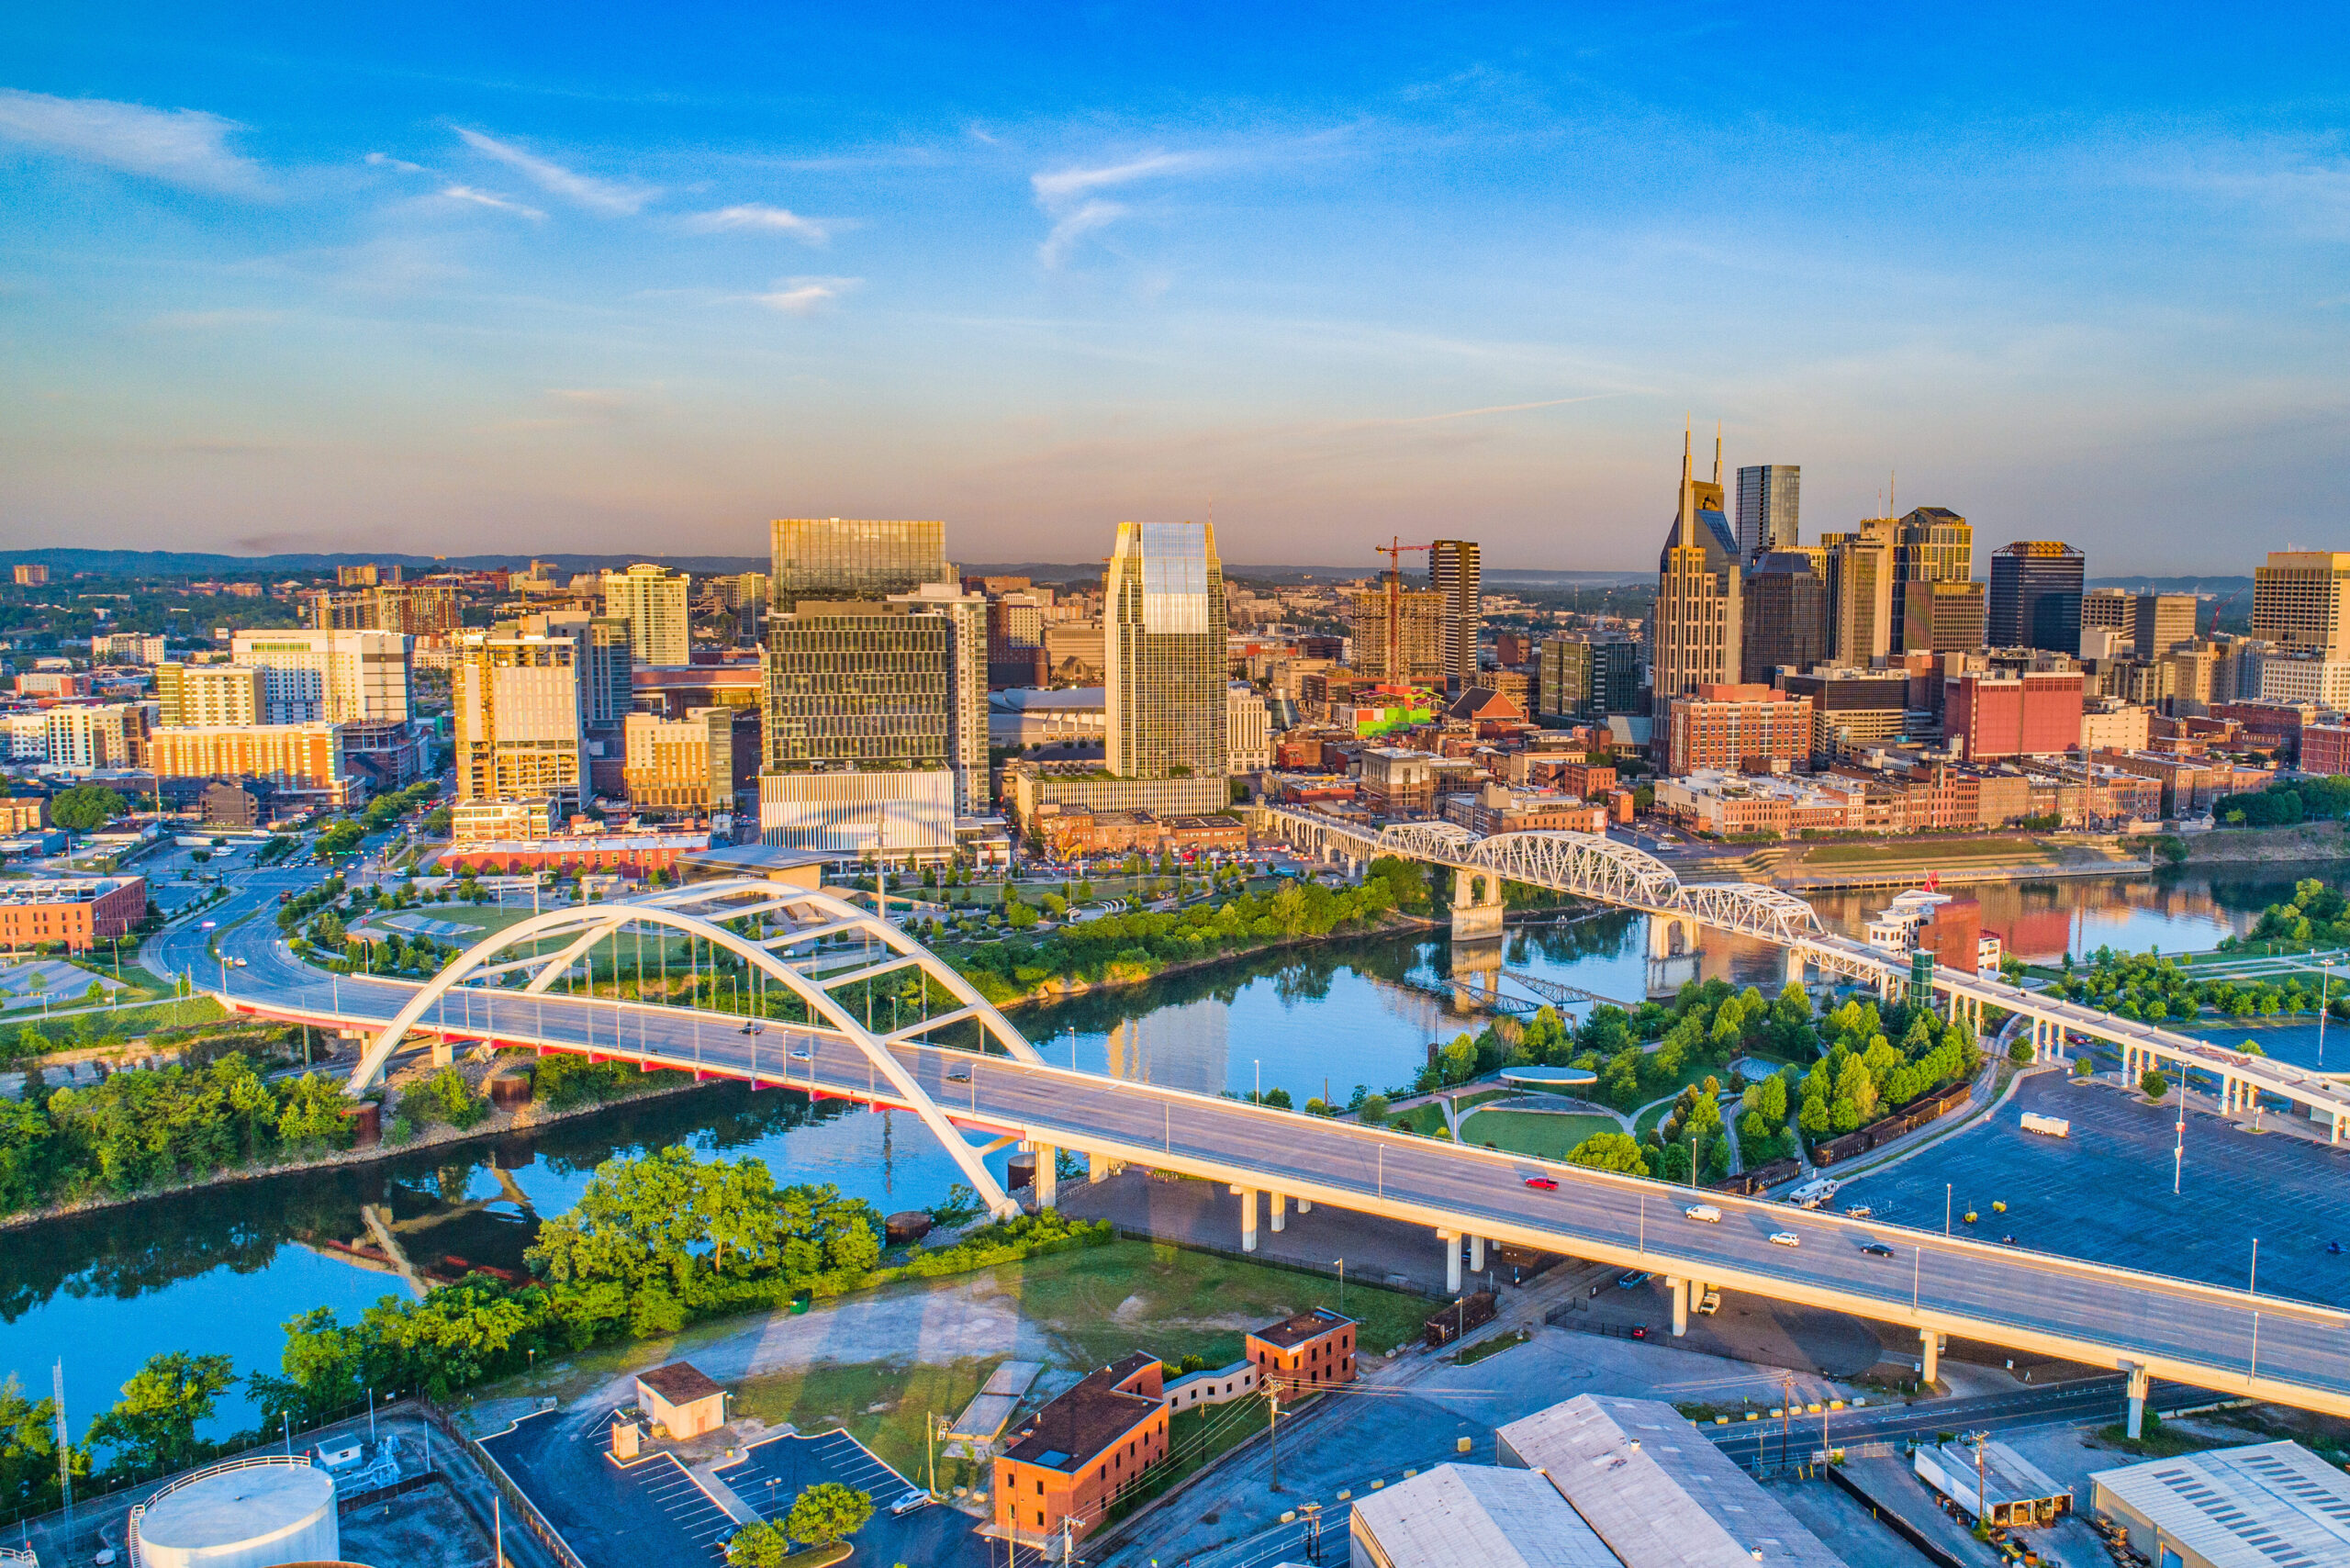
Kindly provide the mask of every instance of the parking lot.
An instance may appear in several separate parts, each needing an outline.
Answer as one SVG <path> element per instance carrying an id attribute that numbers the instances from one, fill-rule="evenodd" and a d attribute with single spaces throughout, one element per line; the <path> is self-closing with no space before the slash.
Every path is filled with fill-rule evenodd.
<path id="1" fill-rule="evenodd" d="M 677 1460 L 667 1452 L 655 1452 L 624 1468 L 609 1460 L 610 1413 L 549 1412 L 526 1417 L 484 1444 L 590 1568 L 643 1568 L 644 1563 L 722 1564 L 725 1543 L 740 1526 Z M 760 1439 L 733 1462 L 721 1462 L 715 1473 L 746 1508 L 779 1522 L 803 1490 L 822 1481 L 837 1482 L 872 1495 L 875 1516 L 853 1540 L 860 1560 L 977 1568 L 988 1562 L 987 1541 L 974 1532 L 971 1518 L 948 1506 L 928 1504 L 894 1516 L 890 1506 L 915 1486 L 844 1430 L 809 1436 L 784 1433 Z"/>
<path id="2" fill-rule="evenodd" d="M 1942 1228 L 1947 1184 L 1953 1229 L 1968 1230 L 1962 1216 L 1972 1208 L 1979 1217 L 1969 1234 L 1994 1242 L 2009 1235 L 2030 1249 L 2243 1289 L 2250 1276 L 2253 1238 L 2258 1237 L 2260 1292 L 2339 1306 L 2350 1305 L 2350 1252 L 2328 1254 L 2330 1240 L 2350 1249 L 2350 1219 L 2340 1204 L 2350 1148 L 2244 1130 L 2210 1113 L 2188 1110 L 2179 1193 L 2171 1193 L 2177 1104 L 2151 1105 L 2114 1087 L 2076 1083 L 2053 1073 L 2034 1076 L 1986 1124 L 1935 1144 L 1883 1174 L 1860 1177 L 1837 1193 L 1834 1207 L 1866 1203 L 1882 1218 L 1924 1229 Z M 2060 1138 L 2024 1133 L 2019 1124 L 2024 1111 L 2067 1118 L 2071 1136 Z"/>

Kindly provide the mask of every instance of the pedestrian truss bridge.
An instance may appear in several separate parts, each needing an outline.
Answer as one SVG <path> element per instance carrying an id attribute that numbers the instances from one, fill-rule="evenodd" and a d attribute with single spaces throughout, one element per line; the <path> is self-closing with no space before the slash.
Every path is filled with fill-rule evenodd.
<path id="1" fill-rule="evenodd" d="M 1664 1275 L 1683 1327 L 1685 1304 L 1710 1284 L 1900 1324 L 1916 1330 L 1928 1378 L 1947 1335 L 2129 1372 L 2136 1394 L 2152 1376 L 2350 1417 L 2350 1314 L 2306 1303 L 1723 1194 L 1708 1194 L 1719 1222 L 1688 1222 L 1681 1194 L 1650 1181 L 1079 1070 L 1050 1062 L 951 967 L 869 910 L 821 891 L 744 879 L 552 911 L 489 935 L 423 984 L 326 974 L 273 961 L 250 969 L 252 990 L 220 998 L 236 1011 L 361 1032 L 366 1040 L 350 1087 L 364 1092 L 420 1038 L 437 1062 L 475 1043 L 722 1078 L 918 1114 L 994 1213 L 1017 1207 L 986 1159 L 1013 1143 L 1036 1152 L 1036 1201 L 1057 1203 L 1059 1152 L 1079 1155 L 1092 1180 L 1134 1163 L 1212 1182 L 1237 1197 L 1242 1249 L 1254 1250 L 1261 1214 L 1277 1231 L 1315 1203 L 1426 1227 L 1459 1288 L 1464 1248 L 1476 1268 L 1489 1244 L 1508 1244 Z M 657 972 L 751 1014 L 625 994 Z M 1445 852 L 1489 870 L 1526 861 L 1471 859 L 1479 847 L 1446 836 Z M 230 933 L 224 946 L 271 941 L 266 927 Z M 1633 906 L 1690 917 L 1677 897 Z M 1616 876 L 1642 876 L 1637 862 L 1617 861 Z M 1893 1246 L 1891 1260 L 1863 1252 L 1870 1243 Z"/>

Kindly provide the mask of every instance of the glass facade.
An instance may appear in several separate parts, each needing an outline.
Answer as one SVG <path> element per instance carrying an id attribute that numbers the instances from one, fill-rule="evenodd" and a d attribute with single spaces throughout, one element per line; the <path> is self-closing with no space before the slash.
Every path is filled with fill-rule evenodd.
<path id="1" fill-rule="evenodd" d="M 1750 684 L 1773 685 L 1776 670 L 1784 666 L 1807 671 L 1830 656 L 1830 590 L 1808 554 L 1796 551 L 1766 552 L 1744 580 L 1743 679 Z"/>
<path id="2" fill-rule="evenodd" d="M 1896 530 L 1896 555 L 1891 650 L 1927 646 L 1934 634 L 1928 628 L 1917 641 L 1910 638 L 1907 623 L 1907 606 L 1912 583 L 1965 583 L 1972 580 L 1972 528 L 1964 518 L 1942 507 L 1919 508 L 1901 517 Z"/>
<path id="3" fill-rule="evenodd" d="M 1475 541 L 1439 540 L 1429 547 L 1430 586 L 1444 598 L 1443 648 L 1445 677 L 1449 689 L 1461 690 L 1474 683 L 1478 669 L 1478 644 L 1482 622 L 1481 545 Z"/>
<path id="4" fill-rule="evenodd" d="M 2080 552 L 2060 542 L 2015 542 L 1991 554 L 1986 636 L 1993 648 L 2029 647 L 2076 655 L 2079 652 L 2085 561 Z"/>
<path id="5" fill-rule="evenodd" d="M 1799 544 L 1800 466 L 1790 465 L 1741 466 L 1737 473 L 1736 538 L 1741 558 L 1751 561 L 1770 551 L 1791 549 Z"/>
<path id="6" fill-rule="evenodd" d="M 944 522 L 939 521 L 843 520 L 835 519 L 774 520 L 771 524 L 772 557 L 767 599 L 775 609 L 787 609 L 798 599 L 877 599 L 911 592 L 922 584 L 949 580 L 954 575 L 944 555 Z"/>
<path id="7" fill-rule="evenodd" d="M 1226 769 L 1226 622 L 1224 584 L 1211 524 L 1121 522 L 1105 582 L 1106 759 L 1109 771 L 1127 778 L 1222 777 Z"/>
<path id="8" fill-rule="evenodd" d="M 867 601 L 829 602 L 801 600 L 796 612 L 770 618 L 763 656 L 765 763 L 769 771 L 811 771 L 830 767 L 945 770 L 950 764 L 952 622 L 942 613 L 916 613 L 906 606 Z"/>

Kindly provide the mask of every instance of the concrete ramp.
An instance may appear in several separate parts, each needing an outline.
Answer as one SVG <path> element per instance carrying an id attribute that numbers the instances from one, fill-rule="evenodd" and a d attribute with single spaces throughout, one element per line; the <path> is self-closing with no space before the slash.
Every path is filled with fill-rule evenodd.
<path id="1" fill-rule="evenodd" d="M 944 1435 L 948 1439 L 982 1444 L 992 1443 L 1008 1423 L 1020 1402 L 1043 1369 L 1042 1363 L 1013 1361 L 1000 1365 Z"/>

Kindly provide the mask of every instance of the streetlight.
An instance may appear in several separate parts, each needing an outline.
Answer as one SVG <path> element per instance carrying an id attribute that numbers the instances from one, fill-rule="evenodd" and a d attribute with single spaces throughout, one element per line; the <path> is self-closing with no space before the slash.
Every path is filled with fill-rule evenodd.
<path id="1" fill-rule="evenodd" d="M 2335 961 L 2333 958 L 2328 957 L 2320 960 L 2322 972 L 2319 1040 L 2318 1045 L 2318 1067 L 2322 1072 L 2326 1018 L 2329 1006 L 2331 969 Z"/>

